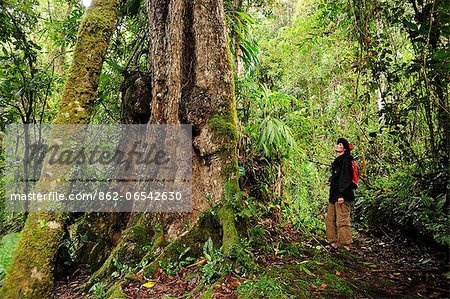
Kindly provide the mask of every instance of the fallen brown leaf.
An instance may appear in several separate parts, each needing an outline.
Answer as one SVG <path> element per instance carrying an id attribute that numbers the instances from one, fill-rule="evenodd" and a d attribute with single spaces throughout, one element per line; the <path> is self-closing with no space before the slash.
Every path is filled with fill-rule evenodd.
<path id="1" fill-rule="evenodd" d="M 310 285 L 309 287 L 308 285 L 308 290 L 311 291 L 318 289 L 316 288 L 318 287 L 314 285 Z"/>

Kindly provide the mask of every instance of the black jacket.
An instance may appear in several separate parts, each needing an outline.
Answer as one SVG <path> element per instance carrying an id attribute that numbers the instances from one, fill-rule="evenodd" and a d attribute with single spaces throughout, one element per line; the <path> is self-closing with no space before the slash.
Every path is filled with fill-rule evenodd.
<path id="1" fill-rule="evenodd" d="M 345 201 L 350 202 L 354 200 L 354 191 L 353 193 L 354 185 L 352 181 L 353 175 L 352 163 L 353 157 L 349 154 L 343 154 L 335 159 L 332 164 L 332 174 L 330 178 L 330 191 L 329 202 L 333 203 L 337 202 L 338 198 L 343 197 Z"/>

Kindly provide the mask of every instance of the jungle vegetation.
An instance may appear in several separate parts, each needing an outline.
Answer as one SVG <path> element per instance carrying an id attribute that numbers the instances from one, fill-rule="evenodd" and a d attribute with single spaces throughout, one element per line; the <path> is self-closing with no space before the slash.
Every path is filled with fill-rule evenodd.
<path id="1" fill-rule="evenodd" d="M 449 93 L 450 69 L 450 6 L 447 0 L 296 0 L 91 0 L 0 0 L 0 141 L 7 124 L 193 124 L 193 185 L 194 211 L 183 215 L 157 214 L 118 214 L 10 213 L 0 204 L 0 294 L 5 298 L 50 298 L 57 279 L 82 267 L 90 274 L 79 288 L 94 298 L 126 298 L 123 290 L 135 273 L 144 281 L 162 270 L 173 275 L 204 256 L 199 268 L 202 285 L 194 291 L 208 298 L 213 292 L 212 286 L 226 279 L 228 272 L 250 277 L 260 269 L 255 260 L 260 249 L 302 256 L 298 247 L 274 248 L 268 237 L 267 220 L 278 228 L 311 235 L 319 252 L 324 242 L 324 210 L 328 197 L 328 180 L 336 138 L 344 136 L 354 145 L 353 155 L 360 168 L 360 183 L 353 208 L 354 230 L 368 231 L 394 239 L 399 236 L 429 244 L 447 252 L 450 245 L 450 116 Z M 297 290 L 284 291 L 269 270 L 252 283 L 241 283 L 237 292 L 241 298 L 273 298 L 308 297 L 308 283 Z M 333 274 L 323 273 L 328 287 L 350 296 L 356 291 Z M 0 157 L 0 176 L 5 170 L 3 148 Z M 303 264 L 301 272 L 308 276 L 312 268 Z M 334 263 L 324 256 L 318 263 Z M 3 180 L 0 179 L 0 194 L 4 197 Z"/>

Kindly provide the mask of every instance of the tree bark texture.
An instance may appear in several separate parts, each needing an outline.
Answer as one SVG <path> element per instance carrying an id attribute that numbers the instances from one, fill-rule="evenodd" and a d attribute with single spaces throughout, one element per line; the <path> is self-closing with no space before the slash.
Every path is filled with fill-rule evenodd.
<path id="1" fill-rule="evenodd" d="M 151 43 L 150 56 L 152 68 L 152 94 L 150 123 L 185 124 L 193 124 L 193 204 L 193 211 L 189 215 L 165 217 L 165 228 L 166 238 L 170 240 L 180 234 L 182 221 L 196 222 L 201 213 L 209 207 L 212 202 L 225 199 L 227 193 L 232 194 L 238 191 L 238 172 L 236 148 L 238 135 L 236 127 L 237 119 L 233 89 L 231 56 L 228 48 L 225 23 L 223 2 L 215 0 L 147 0 L 148 16 L 151 35 Z M 228 240 L 233 242 L 237 239 L 233 216 L 228 218 L 224 212 L 227 224 L 223 223 L 224 249 Z M 212 200 L 208 201 L 209 196 Z"/>

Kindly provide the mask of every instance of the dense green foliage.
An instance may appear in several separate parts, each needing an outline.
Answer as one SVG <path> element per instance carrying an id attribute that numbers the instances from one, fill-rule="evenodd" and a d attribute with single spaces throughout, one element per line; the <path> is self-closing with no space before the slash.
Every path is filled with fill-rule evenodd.
<path id="1" fill-rule="evenodd" d="M 450 7 L 445 0 L 385 0 L 379 1 L 345 0 L 276 0 L 270 1 L 224 1 L 230 49 L 233 56 L 239 127 L 239 159 L 242 193 L 235 194 L 231 203 L 242 223 L 252 223 L 242 247 L 250 253 L 252 247 L 263 246 L 261 239 L 265 232 L 259 221 L 265 217 L 274 217 L 282 224 L 292 223 L 295 228 L 318 235 L 323 234 L 324 223 L 323 214 L 328 195 L 327 181 L 334 156 L 333 148 L 338 137 L 346 137 L 355 147 L 352 153 L 361 169 L 361 182 L 354 207 L 356 224 L 385 232 L 398 231 L 444 245 L 450 245 L 449 192 L 450 112 L 448 94 L 450 75 Z M 86 9 L 77 1 L 5 0 L 0 3 L 0 130 L 10 123 L 50 123 L 58 111 L 61 94 L 79 25 Z M 148 47 L 150 39 L 147 27 L 145 1 L 131 0 L 125 2 L 102 69 L 92 123 L 120 123 L 124 112 L 123 95 L 127 87 L 126 80 L 136 74 L 149 74 Z M 201 268 L 203 278 L 210 283 L 221 275 L 224 253 L 209 240 L 202 250 L 208 261 Z M 271 293 L 275 298 L 282 291 L 273 277 L 263 276 L 258 280 L 241 285 L 239 292 L 252 296 Z M 0 208 L 0 234 L 20 230 L 23 217 L 7 213 Z M 8 266 L 13 239 L 7 239 L 0 249 L 0 271 Z M 165 265 L 164 269 L 174 271 L 189 264 L 187 259 L 183 264 Z M 0 158 L 0 172 L 4 171 L 3 162 Z M 0 196 L 4 190 L 0 181 Z"/>
<path id="2" fill-rule="evenodd" d="M 0 65 L 0 112 L 0 128 L 4 128 L 5 124 L 14 122 L 31 123 L 49 122 L 57 112 L 60 95 L 70 51 L 76 38 L 78 24 L 84 10 L 78 1 L 65 1 L 55 0 L 44 7 L 40 1 L 31 0 L 23 1 L 7 0 L 0 3 L 0 40 L 1 44 Z"/>
<path id="3" fill-rule="evenodd" d="M 372 155 L 368 162 L 374 165 L 379 164 L 368 173 L 367 190 L 374 194 L 365 206 L 364 215 L 379 223 L 405 229 L 414 235 L 419 234 L 448 245 L 450 240 L 445 228 L 450 226 L 448 215 L 449 201 L 449 163 L 450 128 L 448 92 L 450 65 L 449 41 L 450 29 L 449 7 L 447 1 L 386 1 L 383 6 L 369 5 L 365 7 L 356 1 L 354 5 L 355 22 L 360 29 L 357 33 L 360 47 L 362 82 L 368 91 L 377 92 L 380 111 L 381 125 L 378 131 L 370 132 L 371 143 L 378 156 Z M 368 208 L 377 209 L 377 216 Z"/>
<path id="4" fill-rule="evenodd" d="M 344 136 L 356 146 L 353 154 L 361 169 L 362 184 L 357 194 L 356 210 L 359 223 L 374 228 L 401 230 L 415 236 L 424 236 L 443 244 L 449 244 L 448 192 L 449 188 L 448 87 L 449 62 L 448 41 L 448 7 L 440 1 L 420 4 L 415 2 L 391 1 L 375 4 L 358 1 L 300 1 L 296 3 L 281 0 L 272 8 L 273 14 L 261 15 L 257 9 L 253 15 L 260 15 L 251 31 L 260 46 L 259 64 L 255 65 L 239 80 L 236 88 L 245 135 L 253 146 L 246 150 L 247 175 L 253 174 L 258 184 L 257 190 L 278 190 L 274 187 L 278 182 L 277 173 L 283 173 L 284 192 L 278 192 L 279 202 L 285 215 L 300 227 L 307 230 L 323 227 L 320 216 L 327 197 L 327 187 L 324 183 L 329 175 L 329 165 L 333 158 L 333 146 L 337 137 Z M 434 23 L 429 27 L 431 5 Z M 260 172 L 261 164 L 266 171 Z M 278 197 L 268 194 L 273 200 Z"/>

